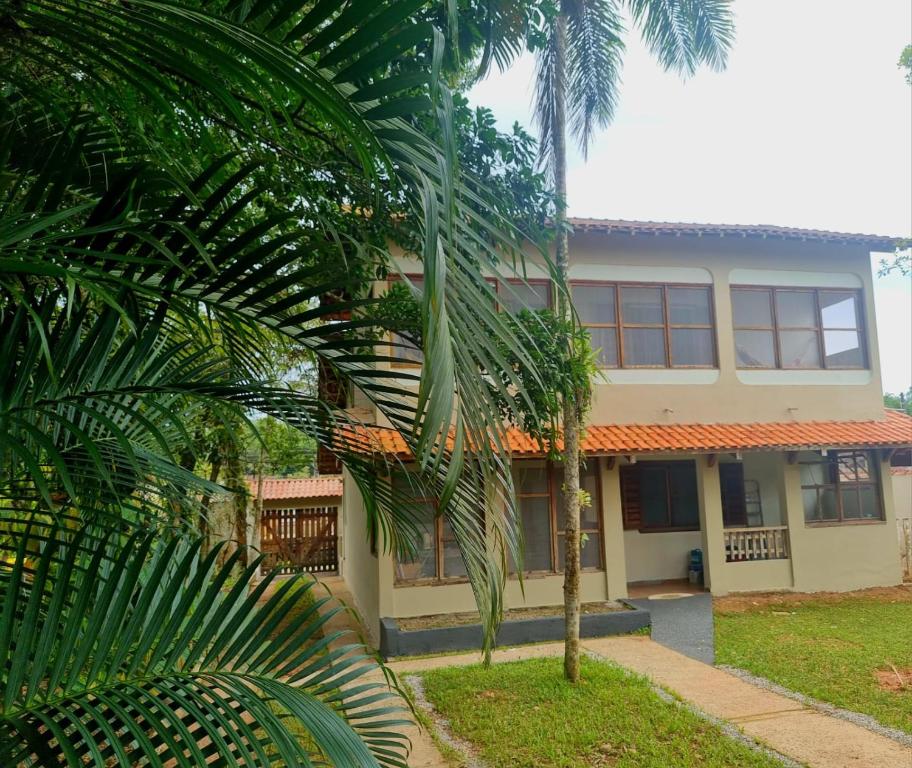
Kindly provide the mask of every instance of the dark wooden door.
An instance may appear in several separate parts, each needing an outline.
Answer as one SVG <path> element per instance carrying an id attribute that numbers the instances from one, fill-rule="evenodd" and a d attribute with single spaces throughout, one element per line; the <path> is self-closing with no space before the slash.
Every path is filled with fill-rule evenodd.
<path id="1" fill-rule="evenodd" d="M 263 567 L 265 571 L 278 570 L 282 573 L 305 572 L 332 574 L 338 572 L 338 506 L 322 506 L 290 509 L 263 509 L 261 521 L 261 549 L 265 556 Z"/>

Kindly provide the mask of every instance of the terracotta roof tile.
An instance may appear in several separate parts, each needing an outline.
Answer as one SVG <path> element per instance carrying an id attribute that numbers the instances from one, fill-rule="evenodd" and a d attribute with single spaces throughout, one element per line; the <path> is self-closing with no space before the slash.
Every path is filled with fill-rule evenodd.
<path id="1" fill-rule="evenodd" d="M 892 250 L 901 238 L 888 236 L 858 233 L 848 233 L 760 224 L 754 225 L 709 224 L 681 222 L 665 222 L 578 218 L 570 218 L 569 221 L 576 231 L 585 231 L 629 235 L 705 236 L 751 238 L 825 242 L 846 244 L 855 243 L 867 245 L 873 249 Z"/>
<path id="2" fill-rule="evenodd" d="M 325 475 L 311 478 L 297 478 L 263 477 L 263 497 L 265 501 L 274 500 L 325 497 L 337 497 L 342 495 L 343 487 L 341 475 Z M 247 477 L 246 479 L 250 493 L 255 496 L 258 492 L 258 482 L 256 477 Z"/>
<path id="3" fill-rule="evenodd" d="M 887 411 L 883 420 L 855 421 L 826 421 L 728 424 L 677 424 L 589 425 L 581 444 L 582 450 L 588 455 L 663 452 L 705 452 L 743 450 L 795 450 L 805 448 L 846 448 L 903 447 L 912 445 L 912 417 L 893 411 Z M 388 453 L 403 457 L 409 456 L 405 442 L 395 429 L 372 429 L 364 447 L 370 452 Z M 528 457 L 542 455 L 537 443 L 519 430 L 512 429 L 507 431 L 507 443 L 514 457 Z"/>

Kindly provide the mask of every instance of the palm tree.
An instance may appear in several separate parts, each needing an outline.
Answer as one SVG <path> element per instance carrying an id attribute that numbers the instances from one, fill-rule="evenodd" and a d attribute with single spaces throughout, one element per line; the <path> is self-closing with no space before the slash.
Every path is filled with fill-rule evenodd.
<path id="1" fill-rule="evenodd" d="M 503 344 L 523 354 L 530 340 L 493 310 L 481 268 L 509 271 L 522 238 L 483 188 L 454 163 L 449 95 L 438 74 L 444 37 L 428 23 L 411 19 L 418 3 L 236 3 L 192 5 L 164 0 L 29 0 L 7 6 L 0 29 L 0 159 L 0 357 L 7 368 L 0 389 L 0 761 L 4 765 L 312 765 L 405 765 L 406 746 L 395 730 L 405 717 L 390 701 L 390 687 L 371 681 L 375 664 L 357 644 L 330 651 L 317 603 L 283 624 L 289 601 L 306 599 L 310 587 L 292 579 L 261 605 L 272 580 L 253 584 L 259 558 L 204 549 L 196 533 L 203 502 L 221 489 L 187 469 L 191 419 L 201 410 L 228 425 L 256 410 L 298 427 L 342 460 L 365 495 L 381 544 L 407 554 L 414 550 L 418 525 L 387 479 L 393 469 L 373 454 L 369 426 L 317 393 L 296 391 L 274 377 L 268 351 L 277 338 L 294 345 L 310 365 L 328 365 L 343 382 L 360 390 L 404 437 L 458 539 L 491 641 L 501 611 L 502 567 L 477 524 L 477 501 L 491 485 L 511 498 L 509 468 L 502 459 L 502 413 L 477 371 L 477 360 L 496 370 Z M 393 266 L 386 242 L 393 222 L 418 249 L 426 277 L 419 297 L 426 375 L 376 369 L 388 357 L 384 326 L 373 321 L 370 281 Z M 507 514 L 492 505 L 488 517 L 515 556 L 519 547 Z M 429 111 L 438 120 L 440 142 L 414 127 Z M 524 400 L 507 374 L 501 389 L 507 403 Z M 417 67 L 400 67 L 402 51 L 416 51 Z"/>
<path id="2" fill-rule="evenodd" d="M 559 0 L 553 14 L 544 9 L 541 22 L 530 31 L 509 3 L 493 5 L 489 22 L 489 45 L 480 70 L 483 76 L 492 58 L 504 69 L 524 46 L 536 52 L 537 65 L 533 113 L 540 132 L 540 157 L 548 165 L 558 200 L 555 218 L 555 263 L 565 285 L 568 281 L 568 231 L 566 211 L 566 136 L 568 119 L 571 132 L 585 156 L 595 130 L 611 123 L 617 99 L 624 48 L 622 11 L 628 11 L 653 54 L 666 69 L 692 76 L 701 63 L 716 69 L 724 67 L 733 36 L 733 23 L 729 0 Z M 579 578 L 580 556 L 579 443 L 590 392 L 588 387 L 564 394 L 562 408 L 565 520 L 565 677 L 574 682 L 579 679 Z M 558 291 L 558 314 L 565 322 L 572 322 L 572 305 L 568 295 Z M 575 354 L 571 340 L 567 355 Z"/>

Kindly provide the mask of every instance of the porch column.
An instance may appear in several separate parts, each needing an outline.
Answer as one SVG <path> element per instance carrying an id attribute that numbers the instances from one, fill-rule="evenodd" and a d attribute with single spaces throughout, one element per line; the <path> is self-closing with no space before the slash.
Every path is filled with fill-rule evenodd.
<path id="1" fill-rule="evenodd" d="M 788 530 L 793 588 L 797 591 L 802 591 L 805 579 L 803 552 L 807 530 L 805 524 L 799 464 L 788 463 L 788 454 L 782 453 L 780 457 L 781 464 L 780 483 L 780 504 L 782 520 L 788 525 Z"/>
<path id="2" fill-rule="evenodd" d="M 601 508 L 606 585 L 609 601 L 628 597 L 627 588 L 626 565 L 620 484 L 619 461 L 602 458 L 600 462 L 601 497 Z"/>
<path id="3" fill-rule="evenodd" d="M 714 594 L 726 594 L 723 572 L 725 563 L 724 536 L 724 528 L 718 463 L 707 456 L 698 456 L 696 463 L 696 469 L 700 522 L 702 537 L 704 576 L 704 586 Z"/>

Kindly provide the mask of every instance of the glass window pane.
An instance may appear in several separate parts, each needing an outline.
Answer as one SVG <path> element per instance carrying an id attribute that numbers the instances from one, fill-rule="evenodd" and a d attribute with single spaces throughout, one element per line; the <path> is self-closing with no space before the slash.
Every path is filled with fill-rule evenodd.
<path id="1" fill-rule="evenodd" d="M 856 519 L 860 519 L 861 515 L 861 511 L 857 489 L 854 485 L 850 487 L 841 489 L 840 494 L 841 498 L 843 519 L 849 520 Z"/>
<path id="2" fill-rule="evenodd" d="M 648 467 L 644 465 L 639 470 L 640 499 L 642 508 L 642 519 L 644 527 L 668 527 L 670 519 L 670 511 L 668 507 L 667 473 L 664 467 Z"/>
<path id="3" fill-rule="evenodd" d="M 677 464 L 670 467 L 669 472 L 669 477 L 671 504 L 671 526 L 676 527 L 699 527 L 699 506 L 695 466 L 689 464 Z"/>
<path id="4" fill-rule="evenodd" d="M 624 357 L 623 362 L 624 366 L 666 366 L 665 349 L 665 334 L 663 329 L 639 328 L 625 328 L 623 332 L 624 336 Z"/>
<path id="5" fill-rule="evenodd" d="M 675 366 L 712 366 L 714 362 L 713 337 L 711 329 L 687 329 L 671 328 L 671 363 Z"/>
<path id="6" fill-rule="evenodd" d="M 819 489 L 804 489 L 802 493 L 804 503 L 805 519 L 809 522 L 838 519 L 835 490 L 833 487 L 824 487 Z"/>
<path id="7" fill-rule="evenodd" d="M 857 331 L 831 330 L 824 330 L 824 343 L 827 367 L 844 367 L 859 368 L 864 366 L 864 362 L 859 335 Z"/>
<path id="8" fill-rule="evenodd" d="M 857 295 L 850 292 L 828 292 L 820 292 L 819 297 L 823 328 L 838 328 L 847 329 L 858 328 L 857 311 Z"/>
<path id="9" fill-rule="evenodd" d="M 421 364 L 423 361 L 423 351 L 415 346 L 415 342 L 402 335 L 392 332 L 391 337 L 390 356 L 400 361 L 404 362 Z"/>
<path id="10" fill-rule="evenodd" d="M 527 498 L 519 500 L 519 509 L 524 541 L 524 566 L 526 571 L 544 571 L 551 570 L 551 535 L 549 498 Z M 515 572 L 515 564 L 511 563 L 511 572 Z"/>
<path id="11" fill-rule="evenodd" d="M 856 473 L 858 480 L 864 480 L 871 479 L 868 454 L 860 453 L 855 455 Z"/>
<path id="12" fill-rule="evenodd" d="M 775 361 L 774 340 L 772 331 L 741 330 L 743 331 L 735 331 L 735 339 L 737 362 L 738 367 L 775 368 Z"/>
<path id="13" fill-rule="evenodd" d="M 613 327 L 606 328 L 602 327 L 588 327 L 590 339 L 591 348 L 597 352 L 597 361 L 599 366 L 604 367 L 617 367 L 618 363 L 617 333 L 617 329 Z"/>
<path id="14" fill-rule="evenodd" d="M 587 541 L 581 541 L 581 550 L 580 557 L 581 567 L 586 568 L 601 568 L 601 545 L 599 533 L 586 533 Z M 557 571 L 563 571 L 566 557 L 565 535 L 558 535 L 558 560 Z"/>
<path id="15" fill-rule="evenodd" d="M 516 461 L 513 466 L 513 476 L 515 492 L 520 495 L 527 494 L 549 494 L 547 465 L 524 461 Z"/>
<path id="16" fill-rule="evenodd" d="M 593 459 L 584 467 L 580 466 L 580 486 L 588 495 L 591 503 L 587 506 L 581 506 L 580 513 L 580 526 L 582 531 L 588 528 L 598 528 L 599 503 L 598 492 L 596 463 Z M 556 518 L 556 524 L 559 531 L 565 529 L 565 503 L 563 489 L 563 466 L 557 466 L 554 470 L 556 474 L 555 482 L 559 490 L 557 501 Z"/>
<path id="17" fill-rule="evenodd" d="M 746 326 L 751 327 L 772 327 L 772 317 L 769 291 L 761 290 L 731 290 L 734 323 L 736 327 Z"/>
<path id="18" fill-rule="evenodd" d="M 705 288 L 692 288 L 670 287 L 668 291 L 668 301 L 669 323 L 674 324 L 686 324 L 709 325 L 711 321 L 709 290 Z"/>
<path id="19" fill-rule="evenodd" d="M 589 532 L 585 534 L 585 539 L 582 543 L 581 554 L 581 567 L 586 568 L 601 568 L 601 541 L 599 533 Z"/>
<path id="20" fill-rule="evenodd" d="M 817 327 L 817 322 L 814 293 L 809 291 L 792 291 L 776 290 L 775 295 L 777 320 L 779 327 Z"/>
<path id="21" fill-rule="evenodd" d="M 855 456 L 852 454 L 840 454 L 837 458 L 837 466 L 839 481 L 844 483 L 847 482 L 852 483 L 858 480 Z"/>
<path id="22" fill-rule="evenodd" d="M 467 576 L 467 571 L 460 550 L 455 540 L 453 531 L 448 521 L 444 520 L 443 525 L 443 536 L 444 576 L 450 578 Z"/>
<path id="23" fill-rule="evenodd" d="M 781 364 L 783 368 L 798 369 L 821 368 L 817 331 L 800 331 L 779 331 L 779 337 Z"/>
<path id="24" fill-rule="evenodd" d="M 663 292 L 662 288 L 640 287 L 621 287 L 621 310 L 623 323 L 664 324 L 663 297 Z"/>
<path id="25" fill-rule="evenodd" d="M 502 284 L 498 296 L 498 300 L 501 308 L 515 314 L 524 309 L 533 310 L 547 309 L 549 305 L 549 285 L 545 283 L 534 283 L 528 284 L 511 282 L 507 284 Z"/>
<path id="26" fill-rule="evenodd" d="M 413 558 L 400 560 L 397 564 L 397 577 L 402 580 L 409 580 L 436 577 L 436 536 L 433 505 L 425 503 L 415 505 L 413 512 L 421 522 L 421 529 L 418 549 Z"/>
<path id="27" fill-rule="evenodd" d="M 859 488 L 861 499 L 861 517 L 864 519 L 882 519 L 877 490 L 875 486 L 864 485 Z"/>
<path id="28" fill-rule="evenodd" d="M 822 463 L 809 464 L 803 463 L 799 465 L 800 479 L 802 485 L 817 485 L 826 483 L 826 475 L 822 468 Z"/>
<path id="29" fill-rule="evenodd" d="M 615 298 L 615 286 L 580 284 L 572 284 L 572 300 L 582 323 L 616 323 Z"/>

